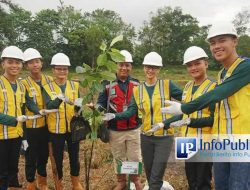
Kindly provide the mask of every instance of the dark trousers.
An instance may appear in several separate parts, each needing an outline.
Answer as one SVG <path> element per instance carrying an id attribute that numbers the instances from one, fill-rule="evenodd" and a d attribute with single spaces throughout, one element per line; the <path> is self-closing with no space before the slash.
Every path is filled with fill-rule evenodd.
<path id="1" fill-rule="evenodd" d="M 144 166 L 148 183 L 149 183 L 149 190 L 160 190 L 162 186 L 163 182 L 163 178 L 167 164 L 168 159 L 172 148 L 173 141 L 173 137 L 171 136 L 158 137 L 154 136 L 146 136 L 142 134 L 141 135 L 141 145 L 142 155 L 144 163 Z"/>
<path id="2" fill-rule="evenodd" d="M 61 134 L 54 134 L 50 133 L 50 142 L 52 143 L 54 159 L 55 159 L 57 171 L 58 173 L 58 177 L 60 180 L 63 176 L 63 171 L 62 173 L 63 165 L 63 157 L 64 151 L 65 141 L 67 142 L 67 146 L 68 150 L 70 165 L 70 172 L 71 176 L 79 176 L 80 167 L 79 158 L 79 142 L 77 143 L 72 143 L 71 137 L 71 133 Z"/>
<path id="3" fill-rule="evenodd" d="M 48 159 L 48 131 L 47 127 L 43 127 L 41 128 L 37 128 L 31 129 L 29 128 L 25 131 L 27 131 L 27 139 L 29 146 L 25 153 L 25 168 L 26 180 L 29 182 L 33 182 L 35 178 L 35 175 L 36 171 L 41 176 L 46 177 L 47 175 L 46 171 L 46 167 Z"/>
<path id="4" fill-rule="evenodd" d="M 185 170 L 189 186 L 189 190 L 211 190 L 212 169 L 213 162 L 185 162 Z"/>
<path id="5" fill-rule="evenodd" d="M 19 153 L 21 145 L 21 138 L 14 138 L 16 139 L 0 140 L 0 189 L 3 190 L 7 189 L 7 187 L 20 187 L 18 179 L 18 171 Z"/>

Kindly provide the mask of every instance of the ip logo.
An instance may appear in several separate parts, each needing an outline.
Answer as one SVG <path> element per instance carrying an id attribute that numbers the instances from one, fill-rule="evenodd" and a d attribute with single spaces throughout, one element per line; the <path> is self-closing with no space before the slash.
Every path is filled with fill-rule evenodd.
<path id="1" fill-rule="evenodd" d="M 176 137 L 175 140 L 175 155 L 176 159 L 188 159 L 195 155 L 197 152 L 197 138 L 193 137 Z"/>

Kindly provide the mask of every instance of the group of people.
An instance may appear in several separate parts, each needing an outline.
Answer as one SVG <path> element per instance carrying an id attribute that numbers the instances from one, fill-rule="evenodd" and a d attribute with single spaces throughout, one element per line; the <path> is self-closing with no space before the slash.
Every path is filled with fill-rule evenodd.
<path id="1" fill-rule="evenodd" d="M 98 95 L 97 105 L 87 104 L 90 108 L 108 112 L 104 115 L 103 120 L 108 123 L 110 145 L 114 160 L 114 167 L 117 174 L 117 184 L 113 190 L 123 190 L 127 185 L 127 176 L 117 172 L 117 165 L 121 162 L 126 161 L 143 162 L 149 190 L 160 190 L 166 188 L 163 178 L 174 140 L 174 127 L 180 127 L 181 135 L 202 138 L 206 134 L 215 136 L 250 133 L 248 111 L 249 94 L 250 70 L 250 59 L 238 56 L 236 49 L 238 40 L 236 31 L 231 24 L 220 25 L 216 24 L 209 29 L 207 40 L 212 54 L 216 61 L 222 64 L 223 68 L 219 73 L 217 83 L 207 76 L 208 56 L 202 48 L 195 46 L 188 47 L 183 56 L 183 63 L 192 79 L 185 86 L 183 91 L 170 80 L 157 78 L 163 65 L 161 56 L 155 52 L 150 52 L 145 56 L 142 64 L 145 76 L 144 83 L 130 76 L 133 63 L 132 55 L 126 50 L 119 51 L 124 57 L 124 61 L 117 63 L 116 81 L 103 81 L 104 90 Z M 48 189 L 46 167 L 50 150 L 55 161 L 57 174 L 56 178 L 58 190 L 63 189 L 62 180 L 63 175 L 62 168 L 64 146 L 66 141 L 67 143 L 70 165 L 70 172 L 73 190 L 84 190 L 79 180 L 79 143 L 71 140 L 70 122 L 75 113 L 73 102 L 80 96 L 78 83 L 67 79 L 70 63 L 69 59 L 64 53 L 59 53 L 53 56 L 51 62 L 53 77 L 42 74 L 42 57 L 37 50 L 30 48 L 23 52 L 15 46 L 9 46 L 3 50 L 1 57 L 2 65 L 4 72 L 0 79 L 0 190 L 9 190 L 21 189 L 18 179 L 18 169 L 19 151 L 22 144 L 25 150 L 25 171 L 27 183 L 26 189 L 31 190 L 38 188 L 42 190 Z M 224 190 L 250 189 L 250 163 L 228 162 L 195 162 L 185 161 L 185 170 L 190 190 L 204 190 L 211 189 L 212 167 L 214 171 L 215 190 Z M 136 190 L 141 190 L 145 189 L 139 174 L 132 174 L 130 179 L 135 185 Z M 29 76 L 19 81 L 18 76 L 22 68 L 22 61 L 29 72 Z"/>
<path id="2" fill-rule="evenodd" d="M 21 189 L 34 190 L 38 189 L 43 190 L 48 190 L 46 164 L 47 166 L 49 152 L 51 152 L 55 166 L 55 173 L 54 178 L 57 190 L 63 190 L 63 185 L 62 181 L 63 175 L 63 157 L 65 142 L 67 142 L 67 148 L 69 156 L 70 166 L 70 172 L 73 190 L 84 190 L 79 179 L 80 164 L 79 159 L 79 142 L 72 142 L 71 137 L 70 122 L 74 114 L 74 104 L 71 103 L 79 97 L 79 83 L 67 79 L 70 63 L 68 56 L 62 53 L 58 53 L 53 56 L 51 62 L 53 77 L 43 74 L 41 70 L 43 65 L 42 57 L 36 49 L 29 48 L 23 52 L 17 46 L 8 46 L 2 51 L 1 62 L 4 74 L 0 76 L 0 160 L 0 190 L 16 190 Z M 18 171 L 19 153 L 22 144 L 25 153 L 25 173 L 27 184 L 23 189 L 18 180 Z M 29 75 L 21 80 L 18 80 L 18 76 L 22 69 L 23 64 L 29 72 Z"/>
<path id="3" fill-rule="evenodd" d="M 157 77 L 162 67 L 162 60 L 160 55 L 155 52 L 148 53 L 144 58 L 143 65 L 146 81 L 134 86 L 132 95 L 127 93 L 127 91 L 124 87 L 131 79 L 128 74 L 131 69 L 129 63 L 127 66 L 123 63 L 118 65 L 119 73 L 127 73 L 127 78 L 121 78 L 117 74 L 117 80 L 110 84 L 106 84 L 106 99 L 104 99 L 102 93 L 99 99 L 102 106 L 106 106 L 103 102 L 109 101 L 108 96 L 110 96 L 110 106 L 111 110 L 104 115 L 104 120 L 117 125 L 111 128 L 112 132 L 125 138 L 124 134 L 132 130 L 136 131 L 138 125 L 134 125 L 134 130 L 130 120 L 137 114 L 142 117 L 142 121 L 140 133 L 140 138 L 142 157 L 145 171 L 150 190 L 157 190 L 164 189 L 163 176 L 172 147 L 173 141 L 173 127 L 181 127 L 181 133 L 184 138 L 188 136 L 202 138 L 208 134 L 219 140 L 224 137 L 236 134 L 249 134 L 250 130 L 249 126 L 250 122 L 248 114 L 250 110 L 247 102 L 249 102 L 250 63 L 249 59 L 238 55 L 236 49 L 238 41 L 237 33 L 232 24 L 227 23 L 223 24 L 213 24 L 210 29 L 206 40 L 210 47 L 211 52 L 215 60 L 222 64 L 223 68 L 219 73 L 217 83 L 209 78 L 206 73 L 208 66 L 208 56 L 202 48 L 195 46 L 189 47 L 185 52 L 183 58 L 183 65 L 186 65 L 187 71 L 193 80 L 188 82 L 185 86 L 183 91 L 178 88 L 169 80 L 161 80 Z M 211 189 L 212 167 L 214 176 L 215 189 L 222 190 L 250 189 L 250 162 L 216 162 L 212 164 L 211 162 L 192 162 L 192 159 L 185 162 L 185 170 L 190 190 L 202 190 Z M 122 139 L 123 145 L 119 144 L 122 150 L 126 147 L 127 153 L 126 159 L 130 159 L 130 148 L 137 152 L 138 146 L 130 146 L 131 139 L 127 137 L 127 139 Z M 118 183 L 116 190 L 123 189 L 126 185 L 126 180 L 125 176 L 117 174 Z M 122 156 L 117 154 L 117 151 L 113 150 L 113 154 L 116 160 L 124 160 L 125 151 L 122 151 Z M 111 146 L 117 144 L 116 139 L 111 134 Z M 121 121 L 127 121 L 127 127 L 119 127 Z M 135 184 L 136 190 L 142 189 L 139 183 Z M 117 92 L 117 85 L 120 87 L 119 91 L 123 90 L 123 94 Z M 172 101 L 172 98 L 181 102 Z M 138 156 L 137 161 L 141 161 Z"/>

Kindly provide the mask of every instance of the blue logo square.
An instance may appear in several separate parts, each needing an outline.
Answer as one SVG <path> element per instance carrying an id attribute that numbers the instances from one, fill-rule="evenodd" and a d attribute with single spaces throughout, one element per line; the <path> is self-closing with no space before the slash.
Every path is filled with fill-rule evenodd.
<path id="1" fill-rule="evenodd" d="M 176 137 L 175 140 L 175 155 L 176 159 L 188 159 L 192 157 L 196 154 L 198 150 L 197 149 L 197 143 L 198 141 L 196 137 Z"/>

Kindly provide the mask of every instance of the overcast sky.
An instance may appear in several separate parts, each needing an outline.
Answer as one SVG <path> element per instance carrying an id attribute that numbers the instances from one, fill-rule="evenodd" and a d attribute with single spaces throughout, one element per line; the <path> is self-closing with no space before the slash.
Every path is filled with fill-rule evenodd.
<path id="1" fill-rule="evenodd" d="M 150 17 L 150 12 L 155 13 L 157 9 L 166 6 L 170 6 L 173 8 L 177 6 L 181 7 L 184 14 L 190 14 L 194 17 L 197 18 L 201 25 L 205 25 L 213 23 L 215 21 L 232 21 L 237 13 L 245 9 L 250 10 L 250 0 L 63 0 L 66 5 L 71 5 L 78 9 L 89 12 L 96 9 L 100 8 L 112 10 L 118 13 L 126 23 L 130 23 L 138 29 L 143 25 L 143 21 L 148 21 Z M 57 9 L 57 6 L 59 6 L 59 0 L 14 0 L 12 1 L 18 4 L 25 9 L 33 12 L 37 12 L 43 9 Z"/>

